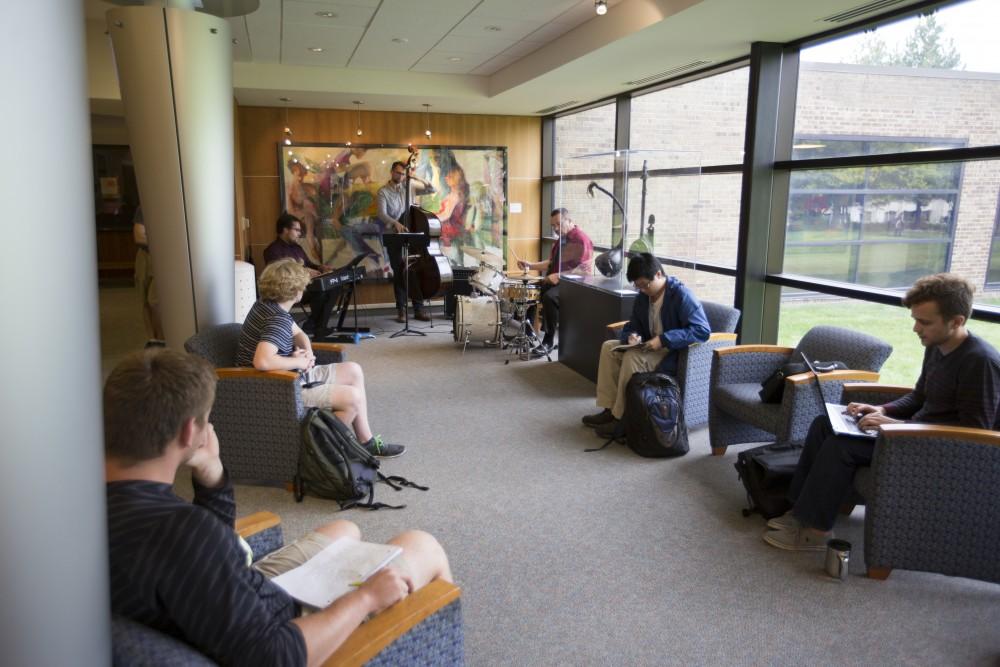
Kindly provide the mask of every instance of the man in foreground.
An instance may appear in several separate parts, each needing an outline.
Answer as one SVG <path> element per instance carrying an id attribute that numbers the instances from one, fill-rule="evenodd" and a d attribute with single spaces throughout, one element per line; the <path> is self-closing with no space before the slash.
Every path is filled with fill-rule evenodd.
<path id="1" fill-rule="evenodd" d="M 654 371 L 676 375 L 678 351 L 696 343 L 709 340 L 710 327 L 701 303 L 678 278 L 667 277 L 659 260 L 649 253 L 640 253 L 629 261 L 626 276 L 639 292 L 635 300 L 631 317 L 621 332 L 620 339 L 607 341 L 602 345 L 597 379 L 597 406 L 605 409 L 599 413 L 583 417 L 583 424 L 595 428 L 599 436 L 605 438 L 619 438 L 624 436 L 624 425 L 621 421 L 625 410 L 626 386 L 634 373 Z M 615 351 L 616 347 L 626 344 L 636 346 L 624 351 Z"/>
<path id="2" fill-rule="evenodd" d="M 107 488 L 111 597 L 113 612 L 184 640 L 220 664 L 316 665 L 326 659 L 368 615 L 389 607 L 435 578 L 452 580 L 447 558 L 439 543 L 429 534 L 409 530 L 389 542 L 403 548 L 401 557 L 328 607 L 303 617 L 301 607 L 269 579 L 298 566 L 339 538 L 360 539 L 360 530 L 348 520 L 328 523 L 250 566 L 234 532 L 235 508 L 233 489 L 219 457 L 219 443 L 208 419 L 215 393 L 215 372 L 207 362 L 195 356 L 162 349 L 128 357 L 110 375 L 104 387 L 105 469 Z M 195 498 L 191 504 L 174 495 L 171 486 L 180 468 L 190 469 Z"/>
<path id="3" fill-rule="evenodd" d="M 279 217 L 276 223 L 277 238 L 265 248 L 263 255 L 266 265 L 285 259 L 292 259 L 305 267 L 311 279 L 323 273 L 331 271 L 333 267 L 323 264 L 316 264 L 309 259 L 299 240 L 302 235 L 302 223 L 300 219 L 286 212 Z M 322 291 L 305 293 L 301 301 L 310 305 L 310 316 L 303 324 L 303 329 L 306 333 L 321 338 L 329 334 L 330 330 L 327 326 L 333 308 L 336 302 L 337 290 Z"/>
<path id="4" fill-rule="evenodd" d="M 558 327 L 559 301 L 559 284 L 561 275 L 590 275 L 593 271 L 593 244 L 590 238 L 573 222 L 567 209 L 559 208 L 552 211 L 550 217 L 551 232 L 558 238 L 558 243 L 553 244 L 549 259 L 536 262 L 518 261 L 519 267 L 525 270 L 537 270 L 544 274 L 541 299 L 544 335 L 541 343 L 534 353 L 536 357 L 546 356 L 553 350 L 556 332 Z M 533 306 L 528 312 L 528 320 L 533 320 L 535 311 Z"/>
<path id="5" fill-rule="evenodd" d="M 958 275 L 943 273 L 920 278 L 903 297 L 902 304 L 910 309 L 914 330 L 926 349 L 921 374 L 913 391 L 894 401 L 880 406 L 852 403 L 847 406 L 847 413 L 860 419 L 857 424 L 862 430 L 876 429 L 885 424 L 908 422 L 942 424 L 997 430 L 1000 425 L 1000 356 L 992 346 L 967 330 L 966 323 L 971 315 L 974 287 Z M 769 521 L 763 539 L 777 548 L 798 551 L 824 550 L 840 506 L 849 495 L 857 467 L 871 465 L 875 440 L 833 435 L 827 416 L 823 415 L 813 421 L 789 491 L 793 506 L 792 511 Z"/>

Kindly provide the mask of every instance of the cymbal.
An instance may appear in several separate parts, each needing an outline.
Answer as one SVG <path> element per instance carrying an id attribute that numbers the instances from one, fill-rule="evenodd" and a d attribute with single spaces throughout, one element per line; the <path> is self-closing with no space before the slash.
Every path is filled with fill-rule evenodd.
<path id="1" fill-rule="evenodd" d="M 503 265 L 503 259 L 497 255 L 478 249 L 469 249 L 464 251 L 468 256 L 475 258 L 481 262 L 496 267 L 501 268 Z"/>

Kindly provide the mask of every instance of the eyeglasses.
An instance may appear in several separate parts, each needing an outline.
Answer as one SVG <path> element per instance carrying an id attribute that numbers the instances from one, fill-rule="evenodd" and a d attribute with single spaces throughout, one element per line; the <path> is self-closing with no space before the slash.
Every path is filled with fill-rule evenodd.
<path id="1" fill-rule="evenodd" d="M 301 227 L 290 227 L 289 229 L 292 231 L 296 232 L 301 233 L 302 231 Z"/>
<path id="2" fill-rule="evenodd" d="M 405 176 L 405 172 L 399 171 L 393 171 L 392 174 L 394 176 Z"/>
<path id="3" fill-rule="evenodd" d="M 643 291 L 649 288 L 651 282 L 647 280 L 638 280 L 633 283 L 636 289 L 640 291 Z"/>

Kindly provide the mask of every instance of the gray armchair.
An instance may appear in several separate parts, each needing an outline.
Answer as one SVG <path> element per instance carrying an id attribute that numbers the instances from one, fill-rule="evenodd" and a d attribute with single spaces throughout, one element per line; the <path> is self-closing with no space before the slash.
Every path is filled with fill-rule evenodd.
<path id="1" fill-rule="evenodd" d="M 732 307 L 712 302 L 702 301 L 702 305 L 709 323 L 711 334 L 706 342 L 693 345 L 679 353 L 677 375 L 678 384 L 682 393 L 684 414 L 686 425 L 690 429 L 702 426 L 708 421 L 709 403 L 709 380 L 713 354 L 714 350 L 735 345 L 737 338 L 736 329 L 740 316 L 740 311 Z M 608 325 L 608 338 L 618 338 L 626 322 L 622 321 Z"/>
<path id="2" fill-rule="evenodd" d="M 820 374 L 824 394 L 831 402 L 841 395 L 841 386 L 848 381 L 877 382 L 879 370 L 892 351 L 891 345 L 873 336 L 832 326 L 817 326 L 809 330 L 795 348 L 772 345 L 740 345 L 715 350 L 711 369 L 709 411 L 709 436 L 713 455 L 723 455 L 730 444 L 773 441 L 798 444 L 803 442 L 813 419 L 824 411 L 811 373 L 804 373 L 787 377 L 781 404 L 762 403 L 758 394 L 762 382 L 784 364 L 801 360 L 798 352 L 805 352 L 811 360 L 842 361 L 851 369 Z"/>
<path id="3" fill-rule="evenodd" d="M 329 666 L 390 665 L 464 665 L 463 627 L 460 596 L 462 591 L 452 583 L 436 580 L 371 619 L 355 630 L 324 664 Z M 123 617 L 112 618 L 112 638 L 113 664 L 117 667 L 134 667 L 154 665 L 214 666 L 214 662 L 185 642 Z M 279 516 L 269 512 L 260 512 L 237 521 L 236 530 L 250 544 L 256 560 L 283 545 Z"/>
<path id="4" fill-rule="evenodd" d="M 295 479 L 301 434 L 301 422 L 305 415 L 297 373 L 286 371 L 263 372 L 250 368 L 234 367 L 241 325 L 236 322 L 207 328 L 185 341 L 185 350 L 205 358 L 217 368 L 218 382 L 212 420 L 220 441 L 220 456 L 234 482 L 281 484 Z M 334 344 L 314 343 L 313 348 L 319 364 L 341 362 L 344 358 L 342 347 Z"/>
<path id="5" fill-rule="evenodd" d="M 895 424 L 881 427 L 871 467 L 858 469 L 855 479 L 855 488 L 860 497 L 856 502 L 865 502 L 864 555 L 869 577 L 880 580 L 888 577 L 894 568 L 927 571 L 1000 583 L 1000 458 L 1000 433 L 981 429 L 922 424 Z M 908 392 L 908 387 L 848 383 L 844 387 L 843 400 L 882 405 Z"/>

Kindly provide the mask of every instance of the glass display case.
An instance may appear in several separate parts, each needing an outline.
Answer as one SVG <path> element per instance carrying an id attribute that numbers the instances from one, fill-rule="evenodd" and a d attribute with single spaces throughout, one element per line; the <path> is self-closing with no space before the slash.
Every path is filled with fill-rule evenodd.
<path id="1" fill-rule="evenodd" d="M 697 262 L 699 205 L 701 179 L 700 152 L 690 151 L 644 150 L 636 149 L 578 155 L 561 159 L 557 165 L 558 180 L 553 191 L 554 208 L 564 209 L 579 231 L 560 234 L 559 249 L 556 254 L 563 277 L 584 282 L 608 291 L 632 292 L 625 275 L 628 260 L 632 253 L 647 252 L 661 256 L 667 255 Z M 580 232 L 588 237 L 594 245 L 593 261 L 580 263 Z"/>

